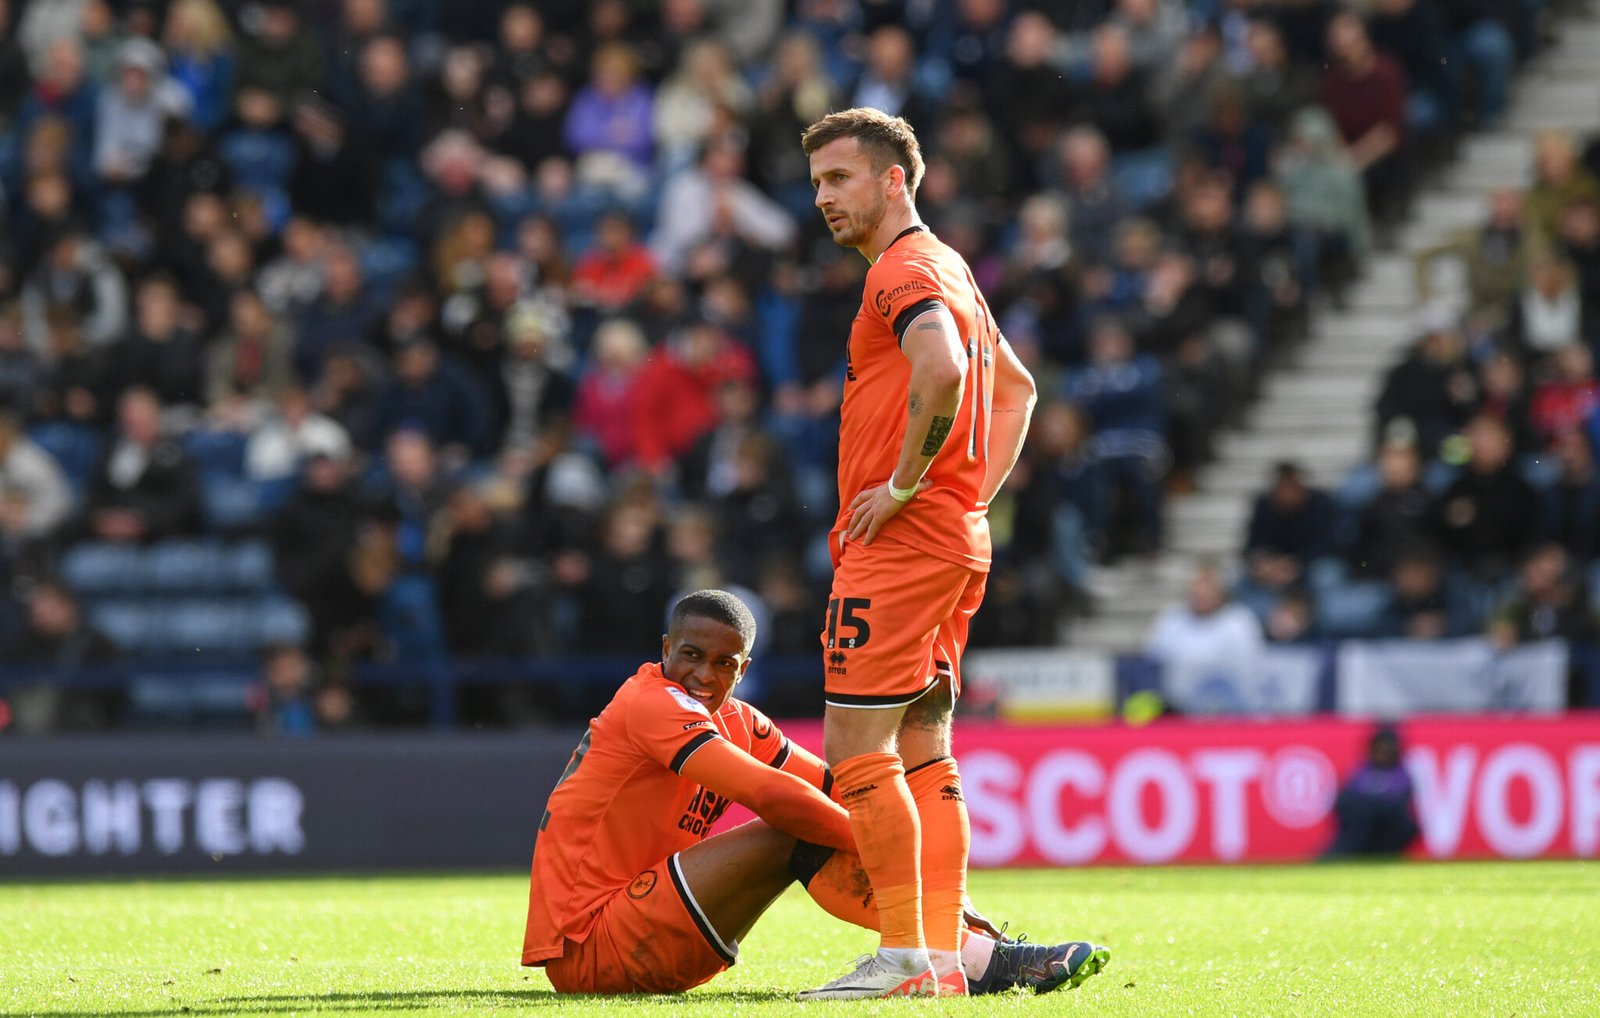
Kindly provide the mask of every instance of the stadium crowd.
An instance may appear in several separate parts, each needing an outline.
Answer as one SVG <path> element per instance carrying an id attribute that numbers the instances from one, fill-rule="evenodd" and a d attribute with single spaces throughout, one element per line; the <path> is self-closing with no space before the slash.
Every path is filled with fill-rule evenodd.
<path id="1" fill-rule="evenodd" d="M 305 609 L 304 632 L 265 609 L 230 616 L 226 647 L 272 649 L 265 703 L 323 684 L 331 713 L 351 709 L 339 677 L 360 661 L 655 653 L 673 593 L 729 585 L 759 608 L 763 653 L 814 653 L 826 576 L 844 347 L 867 265 L 833 245 L 814 210 L 800 130 L 830 109 L 869 104 L 912 121 L 929 162 L 917 205 L 934 230 L 965 255 L 1043 394 L 1025 456 L 992 512 L 998 559 L 975 644 L 1049 644 L 1084 595 L 1092 564 L 1160 548 L 1164 498 L 1185 490 L 1268 363 L 1298 338 L 1312 300 L 1337 300 L 1419 174 L 1464 128 L 1501 117 L 1513 68 L 1535 50 L 1541 0 L 1030 0 L 694 0 L 491 3 L 486 0 L 0 0 L 0 540 L 7 583 L 0 635 L 8 660 L 65 666 L 194 652 L 174 589 L 208 590 L 242 539 L 269 540 L 277 572 L 234 593 L 285 592 Z M 1550 139 L 1532 192 L 1498 197 L 1489 225 L 1457 246 L 1472 266 L 1474 305 L 1466 326 L 1431 329 L 1385 391 L 1379 461 L 1343 550 L 1347 572 L 1315 585 L 1325 547 L 1309 547 L 1286 472 L 1252 525 L 1248 593 L 1263 605 L 1392 575 L 1420 566 L 1408 526 L 1436 519 L 1435 572 L 1459 567 L 1499 581 L 1543 533 L 1575 564 L 1594 556 L 1594 416 L 1600 186 L 1571 140 Z M 224 549 L 164 589 L 146 573 L 86 589 L 96 561 L 154 568 L 175 541 L 211 537 Z M 1547 531 L 1518 516 L 1536 504 L 1508 456 L 1544 453 Z M 1419 495 L 1436 462 L 1466 466 Z"/>

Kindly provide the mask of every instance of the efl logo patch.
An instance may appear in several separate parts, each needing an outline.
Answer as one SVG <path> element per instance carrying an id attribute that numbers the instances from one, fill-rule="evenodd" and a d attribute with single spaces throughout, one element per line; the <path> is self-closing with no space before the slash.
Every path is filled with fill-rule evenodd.
<path id="1" fill-rule="evenodd" d="M 705 705 L 677 688 L 669 686 L 667 691 L 684 709 L 708 715 L 710 714 Z"/>

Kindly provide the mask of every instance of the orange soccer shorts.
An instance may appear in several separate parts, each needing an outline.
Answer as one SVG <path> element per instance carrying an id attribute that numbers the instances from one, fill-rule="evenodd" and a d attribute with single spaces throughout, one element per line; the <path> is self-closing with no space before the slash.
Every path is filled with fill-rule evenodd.
<path id="1" fill-rule="evenodd" d="M 599 994 L 683 992 L 707 981 L 732 966 L 737 956 L 737 944 L 725 944 L 706 920 L 682 876 L 676 855 L 639 874 L 630 885 L 606 901 L 588 938 L 581 943 L 567 939 L 563 956 L 545 963 L 546 975 L 558 992 Z"/>
<path id="2" fill-rule="evenodd" d="M 944 673 L 950 678 L 953 695 L 960 695 L 959 661 L 968 637 L 969 622 L 982 602 L 988 573 L 930 556 L 924 551 L 879 537 L 870 547 L 846 541 L 835 570 L 822 637 L 825 671 L 825 702 L 832 707 L 901 707 L 918 699 Z"/>

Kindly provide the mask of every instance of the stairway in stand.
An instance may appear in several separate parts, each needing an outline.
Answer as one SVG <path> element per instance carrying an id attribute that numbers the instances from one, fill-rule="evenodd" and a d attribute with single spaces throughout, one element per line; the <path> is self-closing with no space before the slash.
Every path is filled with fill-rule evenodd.
<path id="1" fill-rule="evenodd" d="M 1587 2 L 1570 5 L 1556 25 L 1556 42 L 1520 71 L 1504 126 L 1464 136 L 1452 163 L 1428 177 L 1413 200 L 1408 221 L 1394 233 L 1394 245 L 1371 256 L 1344 309 L 1321 308 L 1312 317 L 1310 335 L 1291 359 L 1268 375 L 1242 427 L 1219 437 L 1216 460 L 1199 474 L 1196 492 L 1167 500 L 1167 547 L 1153 559 L 1099 568 L 1090 579 L 1096 614 L 1063 626 L 1063 645 L 1112 652 L 1136 651 L 1157 610 L 1182 596 L 1197 561 L 1210 557 L 1231 567 L 1242 547 L 1254 496 L 1265 489 L 1272 463 L 1291 458 L 1308 468 L 1313 484 L 1332 489 L 1368 454 L 1374 404 L 1385 373 L 1412 340 L 1418 300 L 1413 283 L 1413 253 L 1485 218 L 1489 192 L 1498 187 L 1527 185 L 1531 179 L 1533 136 L 1544 129 L 1566 130 L 1581 138 L 1600 130 L 1600 9 Z M 1462 301 L 1463 282 L 1454 265 L 1436 265 L 1435 299 Z"/>

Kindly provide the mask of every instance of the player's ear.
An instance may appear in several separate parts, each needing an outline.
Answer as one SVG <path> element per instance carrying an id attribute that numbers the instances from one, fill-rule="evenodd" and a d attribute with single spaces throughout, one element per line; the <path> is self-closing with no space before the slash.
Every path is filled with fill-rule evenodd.
<path id="1" fill-rule="evenodd" d="M 671 635 L 670 632 L 662 635 L 662 645 L 661 656 L 663 663 L 670 655 Z"/>
<path id="2" fill-rule="evenodd" d="M 897 197 L 904 193 L 906 184 L 906 170 L 898 164 L 894 164 L 889 167 L 889 179 L 888 196 L 892 198 Z"/>

